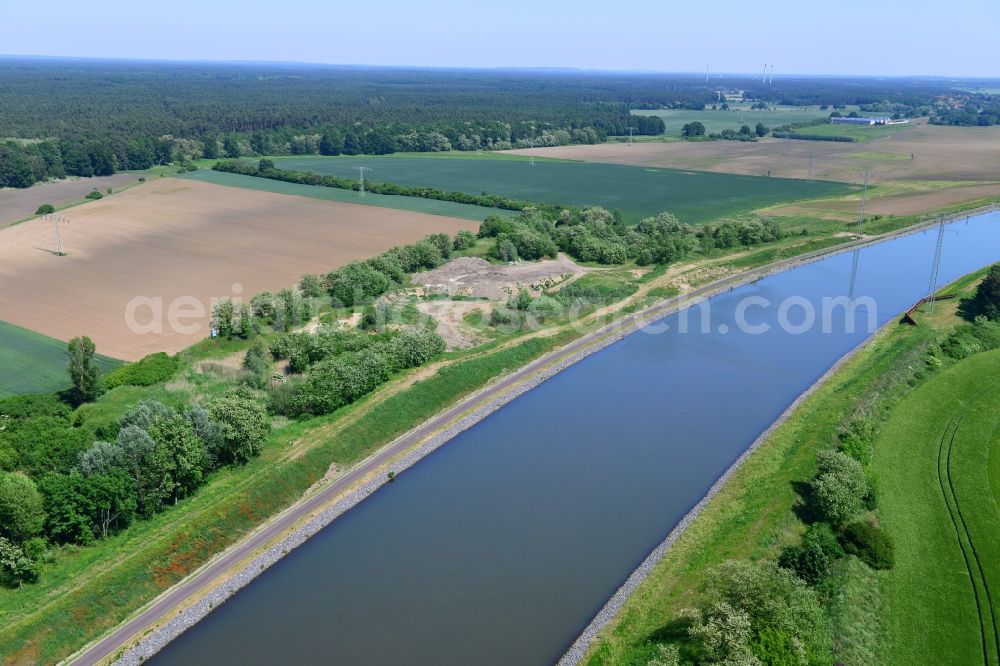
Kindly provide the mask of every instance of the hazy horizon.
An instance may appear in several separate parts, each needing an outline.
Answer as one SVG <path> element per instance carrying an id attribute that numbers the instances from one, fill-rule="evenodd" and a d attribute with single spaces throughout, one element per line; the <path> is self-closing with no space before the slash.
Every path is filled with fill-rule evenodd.
<path id="1" fill-rule="evenodd" d="M 279 7 L 257 0 L 177 1 L 168 6 L 147 6 L 116 0 L 87 5 L 60 0 L 48 3 L 8 0 L 0 10 L 5 30 L 4 50 L 12 57 L 47 57 L 196 62 L 241 62 L 340 66 L 466 69 L 563 69 L 601 72 L 703 74 L 707 65 L 712 74 L 761 74 L 765 62 L 774 64 L 775 80 L 784 75 L 981 78 L 999 77 L 992 29 L 1000 23 L 1000 5 L 989 0 L 970 0 L 961 13 L 900 11 L 890 5 L 851 0 L 815 6 L 782 0 L 755 9 L 727 0 L 710 0 L 691 10 L 640 0 L 624 11 L 589 2 L 540 4 L 514 0 L 501 6 L 471 6 L 452 0 L 431 0 L 420 5 L 384 0 L 373 8 L 358 4 L 332 5 L 316 0 L 289 0 Z M 945 51 L 934 47 L 944 35 L 961 34 Z"/>

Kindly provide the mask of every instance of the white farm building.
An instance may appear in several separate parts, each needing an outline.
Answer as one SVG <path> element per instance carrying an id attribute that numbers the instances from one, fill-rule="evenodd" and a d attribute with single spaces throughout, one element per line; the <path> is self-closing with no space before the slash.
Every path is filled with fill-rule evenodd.
<path id="1" fill-rule="evenodd" d="M 895 120 L 889 117 L 830 117 L 830 124 L 857 125 L 869 126 L 878 125 L 904 124 L 908 123 L 908 119 L 903 119 Z"/>

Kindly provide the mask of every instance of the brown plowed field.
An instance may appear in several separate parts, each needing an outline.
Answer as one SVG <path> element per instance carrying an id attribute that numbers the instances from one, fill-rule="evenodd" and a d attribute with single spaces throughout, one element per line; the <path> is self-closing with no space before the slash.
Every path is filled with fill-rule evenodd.
<path id="1" fill-rule="evenodd" d="M 101 353 L 130 361 L 156 351 L 176 352 L 206 337 L 212 299 L 279 289 L 293 285 L 303 274 L 329 271 L 352 260 L 366 258 L 397 245 L 415 241 L 430 233 L 475 229 L 475 222 L 439 216 L 219 186 L 200 182 L 167 178 L 140 185 L 120 194 L 64 211 L 70 222 L 61 231 L 67 256 L 52 255 L 52 228 L 42 220 L 34 220 L 0 230 L 0 319 L 62 340 L 89 334 Z M 162 307 L 144 300 L 133 318 L 140 324 L 152 324 L 153 309 L 161 312 L 160 332 L 137 333 L 126 322 L 127 305 L 136 298 L 161 299 Z M 170 304 L 179 309 L 181 327 L 170 326 Z M 198 305 L 205 313 L 191 317 Z"/>
<path id="2" fill-rule="evenodd" d="M 813 177 L 857 183 L 866 167 L 874 171 L 877 182 L 896 180 L 974 181 L 1000 181 L 1000 127 L 953 127 L 929 125 L 922 119 L 916 126 L 873 141 L 853 143 L 795 140 L 789 142 L 787 156 L 783 140 L 768 138 L 755 142 L 724 141 L 651 143 L 578 145 L 534 149 L 535 156 L 602 162 L 756 175 L 770 172 L 772 176 L 807 178 L 809 158 L 813 157 Z M 529 150 L 522 149 L 509 152 L 528 155 Z"/>
<path id="3" fill-rule="evenodd" d="M 47 203 L 58 207 L 82 200 L 90 191 L 97 189 L 103 194 L 108 187 L 116 189 L 136 181 L 140 176 L 128 173 L 119 173 L 111 176 L 87 178 L 72 178 L 64 180 L 36 184 L 29 188 L 21 189 L 0 189 L 0 228 L 30 216 L 43 204 Z"/>

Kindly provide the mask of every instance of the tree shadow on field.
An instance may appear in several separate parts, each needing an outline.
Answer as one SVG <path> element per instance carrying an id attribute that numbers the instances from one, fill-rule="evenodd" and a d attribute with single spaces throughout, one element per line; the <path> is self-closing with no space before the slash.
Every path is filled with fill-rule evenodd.
<path id="1" fill-rule="evenodd" d="M 792 508 L 793 513 L 804 523 L 808 525 L 813 523 L 820 522 L 821 518 L 818 514 L 813 501 L 811 484 L 805 481 L 793 480 L 790 484 L 798 499 Z"/>
<path id="2" fill-rule="evenodd" d="M 669 642 L 683 642 L 687 640 L 688 634 L 692 621 L 690 617 L 682 616 L 669 621 L 652 631 L 648 636 L 648 640 L 658 643 Z"/>

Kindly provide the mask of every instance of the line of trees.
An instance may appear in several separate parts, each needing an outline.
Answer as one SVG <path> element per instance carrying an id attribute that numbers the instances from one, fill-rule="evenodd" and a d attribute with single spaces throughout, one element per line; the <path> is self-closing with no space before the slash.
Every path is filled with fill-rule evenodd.
<path id="1" fill-rule="evenodd" d="M 634 259 L 639 265 L 664 264 L 678 260 L 697 250 L 708 252 L 718 248 L 755 245 L 779 240 L 783 235 L 776 222 L 753 217 L 739 220 L 730 220 L 697 230 L 679 221 L 669 213 L 662 213 L 633 225 L 625 224 L 620 214 L 610 212 L 598 206 L 581 210 L 563 210 L 557 216 L 530 208 L 513 217 L 489 216 L 482 222 L 478 233 L 479 237 L 496 239 L 491 252 L 494 257 L 506 261 L 521 259 L 532 260 L 555 256 L 560 250 L 580 261 L 607 264 L 621 264 Z"/>

